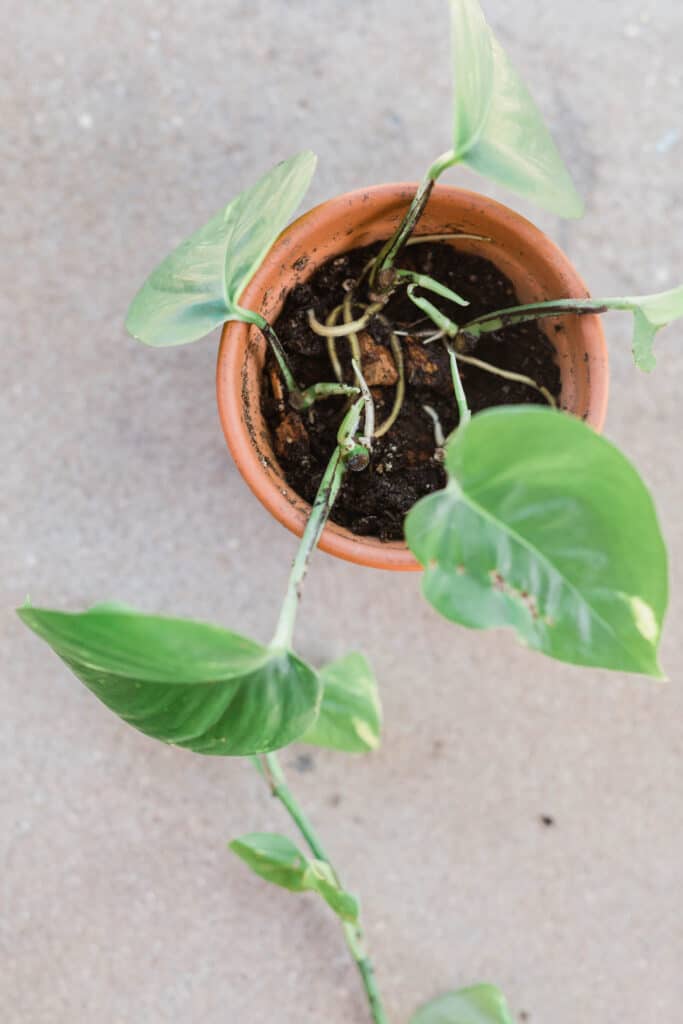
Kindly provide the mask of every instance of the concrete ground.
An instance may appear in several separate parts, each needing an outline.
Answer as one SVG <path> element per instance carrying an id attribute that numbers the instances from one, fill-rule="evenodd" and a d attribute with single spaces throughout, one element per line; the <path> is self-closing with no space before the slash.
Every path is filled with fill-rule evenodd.
<path id="1" fill-rule="evenodd" d="M 415 178 L 450 143 L 446 3 L 249 0 L 152 0 L 10 5 L 6 1 L 3 103 L 3 272 L 1 564 L 2 690 L 0 1003 L 6 1024 L 166 1024 L 363 1024 L 368 1016 L 334 919 L 315 899 L 271 889 L 227 852 L 226 841 L 246 831 L 290 828 L 247 761 L 204 759 L 158 745 L 117 722 L 17 620 L 11 610 L 29 591 L 34 602 L 76 609 L 112 596 L 146 609 L 212 619 L 265 640 L 270 634 L 295 543 L 257 504 L 230 461 L 218 423 L 214 398 L 215 338 L 185 350 L 151 351 L 127 339 L 122 324 L 128 301 L 158 257 L 277 160 L 310 145 L 321 158 L 309 203 L 367 183 Z M 490 978 L 505 990 L 518 1020 L 541 1024 L 677 1024 L 683 1003 L 683 743 L 681 384 L 683 377 L 683 328 L 673 328 L 658 342 L 659 368 L 647 379 L 630 366 L 628 321 L 617 316 L 607 322 L 613 379 L 607 434 L 634 459 L 654 491 L 671 554 L 672 598 L 663 650 L 669 685 L 555 664 L 520 648 L 508 635 L 470 633 L 442 622 L 418 597 L 418 582 L 315 558 L 297 638 L 305 656 L 322 661 L 358 644 L 371 657 L 381 683 L 387 725 L 382 752 L 368 759 L 290 749 L 283 757 L 296 788 L 365 908 L 368 931 L 392 1024 L 404 1024 L 417 1004 L 446 988 Z M 512 200 L 561 242 L 597 295 L 661 290 L 683 280 L 683 7 L 672 0 L 572 5 L 486 0 L 489 15 L 545 111 L 588 204 L 585 221 L 566 225 Z M 446 180 L 474 184 L 475 177 L 451 171 Z"/>

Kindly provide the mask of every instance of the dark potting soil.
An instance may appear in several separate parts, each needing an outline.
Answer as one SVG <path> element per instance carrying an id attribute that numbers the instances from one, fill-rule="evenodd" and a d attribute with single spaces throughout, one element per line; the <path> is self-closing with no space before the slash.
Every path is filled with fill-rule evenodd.
<path id="1" fill-rule="evenodd" d="M 359 473 L 348 471 L 330 518 L 357 534 L 377 536 L 386 541 L 402 538 L 405 515 L 420 497 L 444 487 L 446 476 L 436 450 L 433 420 L 423 408 L 427 404 L 438 414 L 446 438 L 459 422 L 446 350 L 440 341 L 424 345 L 424 341 L 401 335 L 407 388 L 400 414 L 391 429 L 374 443 L 369 467 Z M 288 408 L 275 360 L 269 353 L 263 379 L 263 407 L 276 455 L 289 485 L 311 503 L 336 444 L 337 430 L 349 400 L 338 397 L 321 400 L 301 415 Z M 366 263 L 379 249 L 379 244 L 353 251 L 326 262 L 307 282 L 292 289 L 274 326 L 289 357 L 295 376 L 302 387 L 335 379 L 324 339 L 311 330 L 306 315 L 311 307 L 320 322 L 345 298 L 344 283 L 357 279 Z M 429 292 L 428 298 L 458 324 L 486 313 L 520 303 L 511 283 L 489 260 L 462 253 L 444 243 L 424 243 L 405 248 L 397 265 L 429 275 L 470 301 L 466 309 Z M 557 397 L 561 387 L 553 346 L 535 322 L 510 327 L 481 337 L 471 355 L 504 369 L 525 374 Z M 359 336 L 363 358 L 363 371 L 374 397 L 378 426 L 389 414 L 393 404 L 397 376 L 386 323 L 376 316 Z M 460 362 L 461 377 L 472 413 L 505 404 L 547 404 L 540 393 L 526 385 L 504 379 Z M 394 295 L 382 313 L 397 331 L 424 331 L 432 326 L 402 290 Z M 348 340 L 342 337 L 335 342 L 347 383 L 353 383 Z"/>

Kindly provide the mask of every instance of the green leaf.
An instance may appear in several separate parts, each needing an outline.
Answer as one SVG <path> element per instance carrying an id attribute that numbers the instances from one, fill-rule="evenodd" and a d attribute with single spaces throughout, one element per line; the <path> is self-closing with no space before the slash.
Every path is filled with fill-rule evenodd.
<path id="1" fill-rule="evenodd" d="M 487 24 L 478 0 L 451 0 L 454 68 L 454 129 L 452 158 L 439 164 L 439 169 L 461 161 L 483 175 L 565 217 L 579 217 L 584 208 L 561 157 L 530 94 Z"/>
<path id="2" fill-rule="evenodd" d="M 657 649 L 667 601 L 667 558 L 652 500 L 637 472 L 618 450 L 575 417 L 545 409 L 520 406 L 494 409 L 478 415 L 452 435 L 447 446 L 448 485 L 445 490 L 418 501 L 406 519 L 406 535 L 409 546 L 426 569 L 423 584 L 424 596 L 447 618 L 473 628 L 512 626 L 525 644 L 562 661 L 659 676 Z"/>
<path id="3" fill-rule="evenodd" d="M 316 156 L 308 150 L 276 165 L 256 184 L 239 195 L 207 224 L 178 247 L 154 270 L 134 299 L 127 316 L 126 328 L 133 337 L 152 346 L 180 345 L 199 339 L 225 321 L 248 319 L 238 304 L 239 298 L 273 243 L 303 198 L 315 169 Z"/>
<path id="4" fill-rule="evenodd" d="M 24 623 L 46 642 L 98 698 L 125 721 L 149 736 L 204 754 L 243 755 L 266 752 L 286 746 L 308 730 L 317 716 L 322 686 L 315 671 L 289 651 L 273 651 L 243 637 L 212 625 L 186 620 L 145 615 L 119 607 L 113 609 L 100 606 L 83 613 L 69 613 L 29 607 L 17 610 Z"/>
<path id="5" fill-rule="evenodd" d="M 421 1007 L 412 1018 L 410 1024 L 515 1024 L 505 998 L 494 985 L 480 984 L 444 995 Z"/>
<path id="6" fill-rule="evenodd" d="M 494 77 L 495 73 L 491 33 L 478 0 L 451 0 L 451 24 L 454 100 L 453 110 L 454 122 L 453 144 L 454 158 L 459 159 L 476 145 L 480 138 L 488 117 L 494 89 Z"/>
<path id="7" fill-rule="evenodd" d="M 329 865 L 324 861 L 305 857 L 290 839 L 278 834 L 266 833 L 254 833 L 233 841 L 229 844 L 232 851 L 239 857 L 258 875 L 267 881 L 294 892 L 313 891 L 319 894 L 342 920 L 356 923 L 359 915 L 359 904 L 355 897 L 341 889 Z"/>
<path id="8" fill-rule="evenodd" d="M 683 316 L 683 284 L 665 292 L 633 298 L 626 300 L 632 304 L 635 324 L 633 343 L 633 354 L 636 365 L 647 373 L 654 368 L 656 360 L 652 350 L 655 335 L 660 328 Z"/>
<path id="9" fill-rule="evenodd" d="M 323 696 L 319 715 L 313 726 L 302 738 L 303 742 L 326 748 L 351 753 L 363 753 L 377 749 L 380 743 L 381 721 L 381 709 L 377 685 L 371 667 L 361 653 L 351 653 L 346 656 L 320 669 L 319 675 L 323 688 Z"/>

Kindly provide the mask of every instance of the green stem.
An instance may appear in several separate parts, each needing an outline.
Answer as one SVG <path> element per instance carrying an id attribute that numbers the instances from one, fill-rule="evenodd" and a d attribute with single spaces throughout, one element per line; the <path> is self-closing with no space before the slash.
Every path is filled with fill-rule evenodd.
<path id="1" fill-rule="evenodd" d="M 432 292 L 442 297 L 446 298 L 460 306 L 465 307 L 469 305 L 469 301 L 464 298 L 440 282 L 433 279 L 427 275 L 407 270 L 400 269 L 396 271 L 396 276 L 400 279 L 410 281 L 412 286 L 419 287 Z"/>
<path id="2" fill-rule="evenodd" d="M 311 509 L 292 567 L 288 581 L 287 589 L 274 635 L 270 646 L 274 649 L 288 649 L 291 645 L 301 590 L 312 552 L 316 547 L 337 496 L 347 468 L 364 468 L 367 464 L 367 449 L 355 440 L 365 400 L 361 394 L 347 411 L 338 430 L 336 447 L 324 473 Z M 359 459 L 359 454 L 365 455 L 365 461 Z"/>
<path id="3" fill-rule="evenodd" d="M 271 645 L 272 648 L 289 648 L 291 645 L 302 585 L 305 577 L 312 552 L 317 545 L 332 507 L 339 491 L 346 468 L 346 463 L 343 457 L 341 446 L 337 446 L 326 469 L 318 490 L 291 569 L 285 597 Z"/>
<path id="4" fill-rule="evenodd" d="M 265 774 L 271 788 L 272 793 L 281 801 L 315 857 L 332 865 L 313 826 L 302 809 L 297 802 L 287 784 L 285 776 L 276 753 L 268 753 L 263 756 L 266 770 Z"/>
<path id="5" fill-rule="evenodd" d="M 273 752 L 263 756 L 264 773 L 270 785 L 272 793 L 282 803 L 315 857 L 328 864 L 336 880 L 341 885 L 338 873 L 326 852 L 312 824 L 289 788 L 277 755 Z M 355 925 L 344 923 L 343 928 L 346 942 L 360 974 L 372 1016 L 373 1024 L 388 1024 L 388 1019 L 385 1013 L 377 986 L 372 963 L 366 952 L 363 932 L 360 924 Z"/>
<path id="6" fill-rule="evenodd" d="M 377 256 L 372 269 L 370 280 L 371 285 L 375 284 L 380 273 L 392 267 L 400 251 L 412 233 L 421 217 L 427 204 L 436 180 L 447 167 L 452 166 L 456 160 L 454 152 L 451 149 L 436 159 L 430 167 L 418 188 L 403 219 L 392 236 L 384 245 Z"/>
<path id="7" fill-rule="evenodd" d="M 468 406 L 457 363 L 456 354 L 452 344 L 449 342 L 445 342 L 446 348 L 448 353 L 453 384 L 457 404 L 459 412 L 459 425 L 464 426 L 471 418 L 471 412 Z"/>
<path id="8" fill-rule="evenodd" d="M 459 158 L 456 154 L 453 149 L 450 149 L 436 158 L 436 159 L 430 167 L 426 175 L 435 181 L 445 170 L 459 162 Z"/>
<path id="9" fill-rule="evenodd" d="M 436 180 L 428 173 L 420 184 L 403 219 L 392 236 L 387 241 L 378 254 L 370 278 L 370 284 L 374 285 L 380 273 L 392 267 L 400 251 L 417 224 L 426 206 Z"/>
<path id="10" fill-rule="evenodd" d="M 303 408 L 303 395 L 297 383 L 283 347 L 272 325 L 260 314 L 250 310 L 240 310 L 241 318 L 244 322 L 253 324 L 259 328 L 269 344 L 277 362 L 288 392 L 290 403 L 297 410 Z"/>
<path id="11" fill-rule="evenodd" d="M 449 337 L 455 337 L 459 330 L 458 325 L 452 320 L 430 301 L 423 296 L 417 295 L 415 292 L 416 285 L 410 284 L 407 289 L 408 298 L 422 311 L 426 314 L 439 329 L 442 332 Z"/>
<path id="12" fill-rule="evenodd" d="M 459 332 L 474 340 L 485 333 L 497 331 L 505 327 L 547 317 L 565 315 L 569 313 L 578 314 L 599 314 L 611 309 L 633 310 L 633 304 L 627 300 L 615 299 L 594 300 L 590 299 L 563 299 L 512 307 L 483 315 L 462 326 Z"/>

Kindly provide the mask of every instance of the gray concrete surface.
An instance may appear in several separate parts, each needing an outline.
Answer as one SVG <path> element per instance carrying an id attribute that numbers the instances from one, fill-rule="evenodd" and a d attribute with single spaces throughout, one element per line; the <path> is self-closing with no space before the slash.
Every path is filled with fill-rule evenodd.
<path id="1" fill-rule="evenodd" d="M 278 159 L 308 145 L 321 155 L 310 202 L 368 183 L 416 177 L 449 140 L 446 8 L 441 0 L 361 2 L 166 0 L 11 5 L 5 0 L 2 103 L 3 269 L 1 564 L 2 689 L 0 1015 L 6 1024 L 313 1024 L 363 1024 L 366 1012 L 334 920 L 312 897 L 296 897 L 253 879 L 224 846 L 237 833 L 289 827 L 247 762 L 204 759 L 162 747 L 118 724 L 18 622 L 10 609 L 25 597 L 71 609 L 113 596 L 142 607 L 217 620 L 266 639 L 273 623 L 295 542 L 263 512 L 234 469 L 220 433 L 214 402 L 215 341 L 178 351 L 149 351 L 127 339 L 121 323 L 130 296 L 161 254 Z M 613 374 L 608 434 L 635 460 L 654 490 L 671 553 L 673 589 L 663 654 L 669 685 L 562 666 L 523 651 L 507 635 L 473 635 L 443 623 L 419 600 L 417 578 L 396 578 L 316 557 L 297 638 L 310 659 L 330 658 L 347 648 L 344 630 L 370 655 L 382 684 L 387 729 L 382 753 L 366 760 L 290 749 L 283 760 L 353 889 L 363 895 L 369 934 L 392 1022 L 405 1023 L 416 1004 L 446 988 L 489 978 L 503 986 L 519 1019 L 538 1024 L 678 1024 L 683 1003 L 682 673 L 683 481 L 680 472 L 683 330 L 673 329 L 659 342 L 660 367 L 646 380 L 629 365 L 629 322 L 613 316 L 608 325 Z M 683 7 L 675 1 L 567 4 L 488 0 L 487 10 L 551 121 L 589 206 L 584 222 L 565 225 L 517 203 L 564 245 L 596 294 L 662 289 L 683 279 L 683 71 Z"/>

